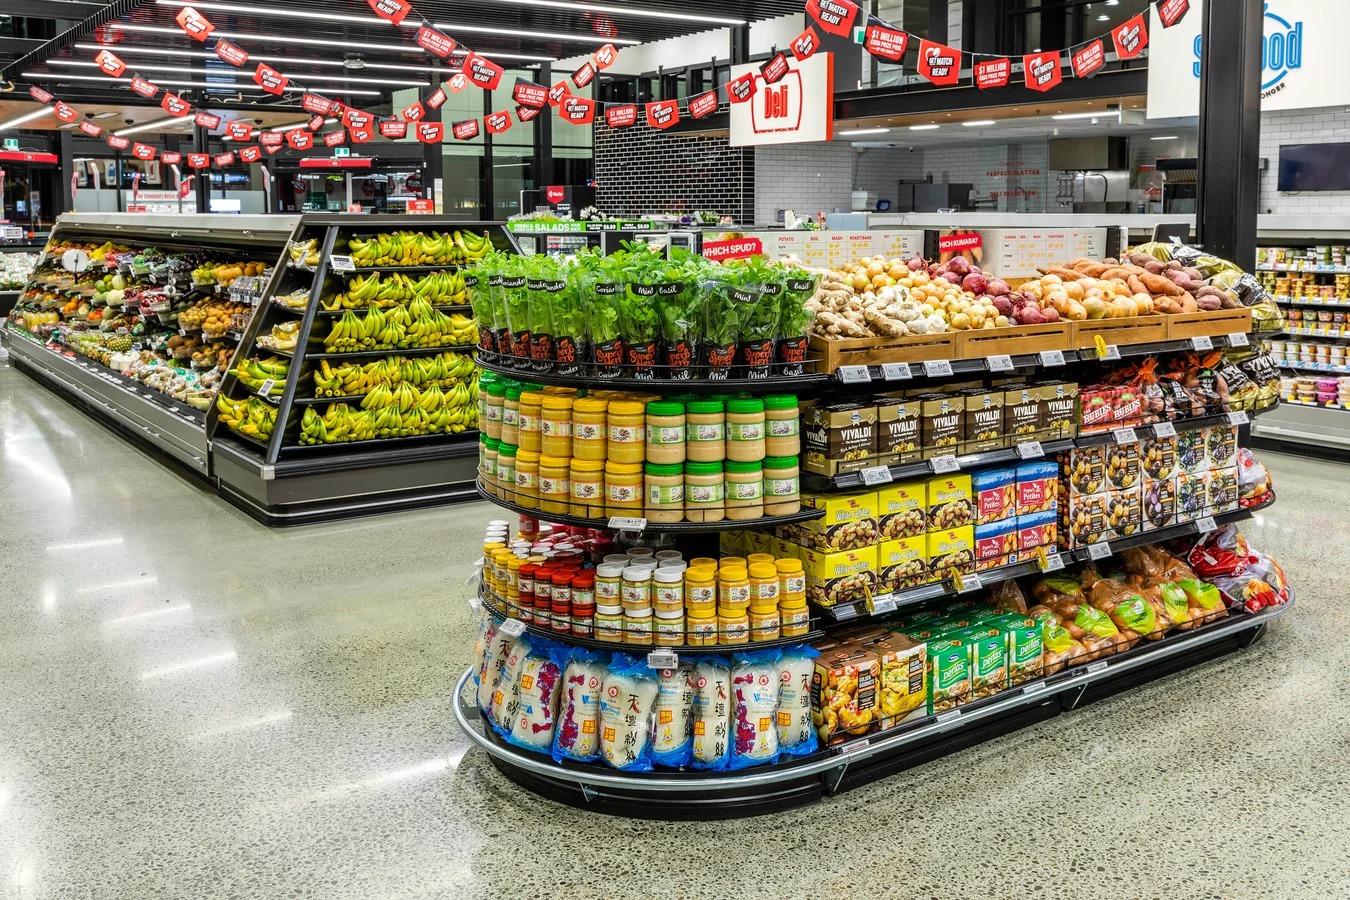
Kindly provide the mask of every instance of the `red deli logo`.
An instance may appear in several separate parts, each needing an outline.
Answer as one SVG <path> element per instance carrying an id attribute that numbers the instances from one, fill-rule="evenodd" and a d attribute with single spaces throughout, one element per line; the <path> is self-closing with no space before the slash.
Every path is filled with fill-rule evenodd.
<path id="1" fill-rule="evenodd" d="M 137 76 L 134 76 L 131 81 L 131 87 L 132 91 L 143 97 L 149 98 L 154 96 L 159 90 L 156 85 Z"/>
<path id="2" fill-rule="evenodd" d="M 182 162 L 183 154 L 179 152 L 171 152 L 165 151 L 160 154 L 160 158 L 163 163 L 167 165 L 176 165 Z"/>
<path id="3" fill-rule="evenodd" d="M 780 84 L 767 86 L 759 92 L 760 99 L 751 107 L 752 129 L 755 133 L 790 132 L 800 128 L 802 113 L 802 99 L 803 91 L 800 72 L 793 70 Z"/>
<path id="4" fill-rule="evenodd" d="M 209 130 L 218 127 L 221 121 L 219 116 L 203 112 L 197 112 L 194 116 L 194 124 Z"/>
<path id="5" fill-rule="evenodd" d="M 469 140 L 478 136 L 480 132 L 478 119 L 472 119 L 452 124 L 452 136 L 457 140 Z"/>
<path id="6" fill-rule="evenodd" d="M 548 104 L 555 107 L 560 104 L 565 97 L 569 96 L 570 90 L 565 81 L 559 81 L 552 86 L 548 92 Z"/>
<path id="7" fill-rule="evenodd" d="M 540 109 L 548 104 L 548 89 L 544 86 L 522 80 L 517 80 L 513 90 L 513 99 L 520 105 Z"/>
<path id="8" fill-rule="evenodd" d="M 721 261 L 731 259 L 742 259 L 763 254 L 763 246 L 760 238 L 744 238 L 724 241 L 704 242 L 702 249 L 702 256 L 712 261 Z"/>
<path id="9" fill-rule="evenodd" d="M 407 122 L 396 120 L 386 120 L 379 123 L 379 131 L 381 135 L 386 138 L 397 139 L 406 137 L 407 131 Z"/>
<path id="10" fill-rule="evenodd" d="M 807 0 L 806 12 L 813 18 L 829 33 L 842 37 L 848 36 L 854 21 L 858 15 L 859 7 L 848 0 Z"/>
<path id="11" fill-rule="evenodd" d="M 195 169 L 205 168 L 210 165 L 210 158 L 208 154 L 200 153 L 189 153 L 187 156 L 187 162 L 189 167 Z"/>
<path id="12" fill-rule="evenodd" d="M 262 156 L 262 149 L 257 146 L 251 146 L 239 150 L 239 157 L 243 162 L 252 163 L 259 161 Z"/>
<path id="13" fill-rule="evenodd" d="M 463 74 L 467 74 L 469 80 L 478 86 L 493 90 L 498 87 L 504 72 L 503 68 L 476 53 L 471 52 L 466 58 L 463 68 Z"/>
<path id="14" fill-rule="evenodd" d="M 813 27 L 808 26 L 792 43 L 791 48 L 795 58 L 799 61 L 809 58 L 819 49 L 820 43 L 819 35 Z"/>
<path id="15" fill-rule="evenodd" d="M 691 116 L 696 119 L 703 119 L 716 111 L 720 102 L 716 89 L 699 95 L 688 101 L 688 108 Z M 634 108 L 634 117 L 636 112 Z"/>
<path id="16" fill-rule="evenodd" d="M 522 123 L 526 123 L 536 118 L 541 114 L 542 110 L 537 108 L 522 106 L 517 106 L 515 111 L 517 119 Z"/>
<path id="17" fill-rule="evenodd" d="M 277 70 L 261 62 L 255 71 L 253 79 L 264 91 L 271 94 L 278 95 L 284 92 L 289 82 L 289 78 Z"/>
<path id="18" fill-rule="evenodd" d="M 660 129 L 668 129 L 679 122 L 679 103 L 675 100 L 650 102 L 646 104 L 646 118 L 649 126 Z"/>
<path id="19" fill-rule="evenodd" d="M 101 51 L 96 55 L 95 60 L 99 68 L 103 73 L 112 77 L 119 77 L 126 71 L 126 64 L 118 57 L 106 49 Z"/>
<path id="20" fill-rule="evenodd" d="M 294 129 L 286 133 L 286 139 L 287 143 L 292 149 L 299 150 L 307 150 L 313 147 L 313 133 L 303 129 Z"/>
<path id="21" fill-rule="evenodd" d="M 185 31 L 187 35 L 200 42 L 204 42 L 214 30 L 214 26 L 203 16 L 194 9 L 189 6 L 183 8 L 175 18 L 180 27 Z"/>
<path id="22" fill-rule="evenodd" d="M 249 55 L 244 50 L 226 40 L 218 39 L 215 46 L 215 52 L 220 59 L 236 67 L 244 66 L 248 61 Z"/>
<path id="23" fill-rule="evenodd" d="M 1009 83 L 1011 67 L 1011 60 L 1005 57 L 974 63 L 974 77 L 976 86 L 981 89 L 988 89 L 1004 87 Z"/>
<path id="24" fill-rule="evenodd" d="M 1031 89 L 1044 92 L 1052 89 L 1060 84 L 1062 80 L 1061 62 L 1059 51 L 1051 53 L 1040 53 L 1023 56 L 1024 78 L 1026 86 Z"/>
<path id="25" fill-rule="evenodd" d="M 114 149 L 123 150 L 130 146 L 130 139 L 110 134 L 107 138 L 107 144 Z"/>
<path id="26" fill-rule="evenodd" d="M 377 15 L 394 24 L 400 24 L 412 10 L 411 4 L 403 0 L 367 0 L 368 4 Z"/>
<path id="27" fill-rule="evenodd" d="M 594 101 L 583 98 L 569 96 L 564 100 L 560 109 L 560 116 L 566 121 L 575 125 L 587 125 L 593 122 L 596 105 Z"/>
<path id="28" fill-rule="evenodd" d="M 166 91 L 161 103 L 161 107 L 167 112 L 174 116 L 179 117 L 187 115 L 191 110 L 191 105 L 176 95 Z"/>
<path id="29" fill-rule="evenodd" d="M 920 43 L 918 68 L 919 74 L 935 85 L 952 85 L 958 82 L 961 59 L 961 51 L 922 39 Z"/>
<path id="30" fill-rule="evenodd" d="M 605 111 L 606 124 L 612 128 L 622 128 L 634 125 L 637 120 L 637 107 L 633 103 L 624 105 L 607 107 Z M 690 103 L 691 111 L 698 98 Z M 708 92 L 713 94 L 715 100 L 716 92 Z"/>
<path id="31" fill-rule="evenodd" d="M 425 118 L 426 112 L 424 105 L 419 101 L 401 110 L 401 117 L 408 122 L 418 122 Z"/>
<path id="32" fill-rule="evenodd" d="M 438 109 L 447 101 L 447 95 L 443 89 L 439 88 L 427 97 L 425 103 L 426 107 L 433 110 Z"/>
<path id="33" fill-rule="evenodd" d="M 79 113 L 73 108 L 63 102 L 58 101 L 53 108 L 53 114 L 59 119 L 65 122 L 73 122 L 79 117 Z"/>
<path id="34" fill-rule="evenodd" d="M 982 236 L 977 233 L 963 233 L 947 236 L 940 236 L 938 240 L 938 252 L 956 252 L 965 250 L 976 249 L 982 247 Z"/>
<path id="35" fill-rule="evenodd" d="M 1111 34 L 1118 57 L 1123 59 L 1134 58 L 1148 45 L 1148 36 L 1144 13 L 1141 13 L 1118 26 L 1112 30 Z"/>
<path id="36" fill-rule="evenodd" d="M 546 200 L 551 204 L 556 205 L 563 202 L 565 198 L 565 188 L 562 186 L 547 186 L 545 191 Z"/>
<path id="37" fill-rule="evenodd" d="M 227 122 L 226 131 L 226 135 L 229 139 L 242 142 L 251 139 L 254 130 L 252 125 L 235 120 Z"/>
<path id="38" fill-rule="evenodd" d="M 352 129 L 352 128 L 361 129 L 368 128 L 372 123 L 372 115 L 366 112 L 352 108 L 348 108 L 344 112 L 341 119 L 343 125 L 347 128 Z"/>
<path id="39" fill-rule="evenodd" d="M 54 99 L 54 95 L 38 87 L 30 87 L 29 92 L 31 97 L 41 103 L 49 103 Z"/>
<path id="40" fill-rule="evenodd" d="M 427 143 L 441 143 L 444 133 L 444 127 L 442 123 L 438 122 L 423 122 L 417 124 L 415 128 L 417 138 L 420 142 Z"/>
<path id="41" fill-rule="evenodd" d="M 902 60 L 907 50 L 909 36 L 907 32 L 900 30 L 878 25 L 868 25 L 865 30 L 864 43 L 864 49 L 870 54 L 897 62 Z"/>
<path id="42" fill-rule="evenodd" d="M 511 128 L 513 124 L 512 118 L 509 112 L 505 111 L 491 113 L 484 117 L 484 121 L 486 129 L 489 134 L 497 134 L 505 131 Z"/>
<path id="43" fill-rule="evenodd" d="M 155 158 L 156 154 L 156 148 L 139 142 L 133 143 L 132 153 L 135 158 L 142 160 L 151 160 Z"/>
<path id="44" fill-rule="evenodd" d="M 331 113 L 333 106 L 333 102 L 321 96 L 309 93 L 305 93 L 302 98 L 301 106 L 305 111 L 316 114 L 325 115 Z"/>
<path id="45" fill-rule="evenodd" d="M 285 139 L 283 133 L 272 131 L 259 133 L 258 142 L 265 147 L 278 147 L 282 145 Z"/>
<path id="46" fill-rule="evenodd" d="M 467 88 L 469 84 L 467 76 L 462 72 L 454 75 L 447 83 L 451 91 L 456 94 L 461 92 Z"/>
<path id="47" fill-rule="evenodd" d="M 1164 27 L 1170 27 L 1176 24 L 1185 16 L 1189 9 L 1189 0 L 1159 0 L 1157 7 L 1158 15 Z"/>
<path id="48" fill-rule="evenodd" d="M 781 80 L 787 73 L 789 69 L 785 54 L 778 53 L 763 65 L 760 69 L 761 74 L 767 84 L 774 84 Z"/>
<path id="49" fill-rule="evenodd" d="M 1090 78 L 1100 70 L 1104 64 L 1104 50 L 1102 41 L 1098 38 L 1073 54 L 1071 58 L 1072 69 L 1074 77 L 1082 79 Z"/>
<path id="50" fill-rule="evenodd" d="M 593 63 L 588 61 L 572 73 L 571 79 L 574 85 L 579 88 L 584 88 L 592 82 L 596 73 L 596 69 Z"/>
<path id="51" fill-rule="evenodd" d="M 749 72 L 727 82 L 726 87 L 730 103 L 742 103 L 752 98 L 756 89 L 756 82 L 754 73 Z"/>
<path id="52" fill-rule="evenodd" d="M 323 142 L 326 147 L 334 147 L 342 145 L 346 142 L 346 133 L 343 131 L 336 131 L 328 134 L 323 137 Z"/>
<path id="53" fill-rule="evenodd" d="M 457 42 L 453 39 L 432 28 L 423 25 L 419 27 L 416 36 L 416 42 L 420 46 L 443 59 L 447 58 L 453 53 L 457 46 Z"/>
<path id="54" fill-rule="evenodd" d="M 79 127 L 81 132 L 92 137 L 97 137 L 102 134 L 103 130 L 100 126 L 88 121 L 82 121 Z"/>
<path id="55" fill-rule="evenodd" d="M 617 50 L 613 44 L 606 44 L 592 55 L 592 60 L 598 69 L 604 69 L 609 67 L 617 60 Z"/>
<path id="56" fill-rule="evenodd" d="M 216 167 L 228 167 L 233 165 L 235 161 L 235 154 L 232 150 L 227 152 L 215 155 L 212 160 Z"/>

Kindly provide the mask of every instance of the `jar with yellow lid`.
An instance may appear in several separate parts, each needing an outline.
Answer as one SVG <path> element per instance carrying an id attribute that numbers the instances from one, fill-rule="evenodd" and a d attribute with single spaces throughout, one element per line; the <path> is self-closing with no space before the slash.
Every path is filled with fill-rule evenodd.
<path id="1" fill-rule="evenodd" d="M 796 514 L 801 508 L 798 457 L 795 455 L 782 457 L 770 456 L 763 461 L 763 492 L 764 514 L 768 516 L 778 516 Z"/>
<path id="2" fill-rule="evenodd" d="M 519 401 L 523 389 L 517 384 L 507 386 L 504 395 L 501 424 L 501 439 L 507 442 L 519 445 Z"/>
<path id="3" fill-rule="evenodd" d="M 718 642 L 719 620 L 716 614 L 708 615 L 697 615 L 694 610 L 690 609 L 686 613 L 685 626 L 687 643 L 691 646 L 715 646 Z"/>
<path id="4" fill-rule="evenodd" d="M 633 400 L 616 400 L 609 403 L 607 409 L 607 457 L 609 461 L 629 465 L 645 462 L 645 403 Z"/>
<path id="5" fill-rule="evenodd" d="M 739 461 L 728 459 L 726 463 L 726 518 L 730 520 L 749 520 L 764 517 L 764 502 L 763 493 L 764 471 L 761 461 Z"/>
<path id="6" fill-rule="evenodd" d="M 789 597 L 780 597 L 779 610 L 782 637 L 799 637 L 804 636 L 810 631 L 809 613 L 805 595 Z"/>
<path id="7" fill-rule="evenodd" d="M 603 461 L 607 459 L 607 412 L 609 401 L 603 398 L 593 396 L 578 398 L 574 401 L 572 414 L 573 426 L 572 456 L 578 459 Z"/>
<path id="8" fill-rule="evenodd" d="M 781 635 L 781 623 L 779 610 L 775 607 L 767 611 L 757 611 L 752 607 L 749 613 L 750 642 L 770 641 L 779 639 Z"/>
<path id="9" fill-rule="evenodd" d="M 569 513 L 571 508 L 570 458 L 546 456 L 539 457 L 539 508 L 541 512 L 565 515 Z"/>
<path id="10" fill-rule="evenodd" d="M 498 496 L 515 503 L 516 487 L 515 483 L 518 448 L 514 445 L 500 444 L 497 465 L 497 474 Z"/>
<path id="11" fill-rule="evenodd" d="M 772 457 L 798 457 L 801 451 L 800 426 L 800 413 L 797 396 L 791 395 L 770 395 L 763 398 L 765 410 L 765 447 L 766 455 Z"/>
<path id="12" fill-rule="evenodd" d="M 543 392 L 535 390 L 522 390 L 519 399 L 518 430 L 520 447 L 537 452 L 541 452 L 541 408 Z"/>
<path id="13" fill-rule="evenodd" d="M 580 459 L 574 457 L 570 462 L 569 477 L 571 488 L 570 515 L 588 518 L 605 518 L 605 494 L 604 461 Z"/>
<path id="14" fill-rule="evenodd" d="M 704 462 L 721 462 L 726 456 L 726 425 L 725 404 L 721 398 L 690 400 L 686 405 L 686 456 L 689 461 Z"/>
<path id="15" fill-rule="evenodd" d="M 645 498 L 643 514 L 649 522 L 662 523 L 676 523 L 684 520 L 684 466 L 680 464 L 663 465 L 648 461 L 645 465 Z"/>
<path id="16" fill-rule="evenodd" d="M 545 393 L 542 399 L 541 408 L 541 450 L 544 455 L 570 458 L 572 454 L 572 414 L 573 400 L 571 396 L 551 394 Z"/>
<path id="17" fill-rule="evenodd" d="M 779 578 L 779 585 L 780 607 L 784 599 L 801 597 L 804 603 L 806 592 L 806 582 L 803 564 L 799 559 L 777 559 L 774 564 Z"/>
<path id="18" fill-rule="evenodd" d="M 759 552 L 747 554 L 746 559 L 748 565 L 763 564 L 773 565 L 775 561 L 775 557 L 768 553 Z"/>
<path id="19" fill-rule="evenodd" d="M 717 568 L 745 568 L 749 565 L 747 557 L 730 555 L 721 557 L 716 563 Z"/>
<path id="20" fill-rule="evenodd" d="M 605 467 L 606 503 L 606 516 L 641 516 L 643 507 L 644 473 L 642 463 L 625 464 L 610 460 Z"/>
<path id="21" fill-rule="evenodd" d="M 689 461 L 685 466 L 685 520 L 692 522 L 716 522 L 725 520 L 725 478 L 722 461 L 708 462 Z"/>
<path id="22" fill-rule="evenodd" d="M 689 561 L 689 569 L 710 567 L 716 569 L 718 565 L 718 560 L 710 557 L 697 557 Z"/>
<path id="23" fill-rule="evenodd" d="M 761 612 L 777 611 L 779 596 L 778 570 L 772 563 L 752 562 L 748 567 L 749 589 L 749 607 L 752 612 L 757 610 Z"/>
<path id="24" fill-rule="evenodd" d="M 540 454 L 519 449 L 516 456 L 515 475 L 515 491 L 514 502 L 526 508 L 535 509 L 539 508 L 539 466 Z"/>
<path id="25" fill-rule="evenodd" d="M 645 412 L 645 455 L 647 462 L 665 465 L 683 464 L 686 459 L 685 443 L 686 433 L 685 405 L 679 401 L 663 400 L 648 403 Z"/>
<path id="26" fill-rule="evenodd" d="M 738 609 L 743 612 L 747 607 L 750 601 L 750 583 L 748 573 L 745 568 L 721 568 L 718 574 L 718 601 L 719 609 L 724 607 Z"/>
<path id="27" fill-rule="evenodd" d="M 749 632 L 750 624 L 748 615 L 743 611 L 739 612 L 725 611 L 719 606 L 718 623 L 719 627 L 719 644 L 730 645 L 745 644 L 749 642 Z"/>
<path id="28" fill-rule="evenodd" d="M 726 424 L 727 435 L 726 444 L 726 455 L 728 460 L 740 462 L 757 462 L 765 457 L 765 406 L 763 400 L 755 398 L 736 398 L 727 403 Z"/>
<path id="29" fill-rule="evenodd" d="M 684 574 L 684 602 L 687 610 L 707 615 L 714 615 L 717 598 L 717 571 L 711 567 L 698 566 L 689 568 Z"/>

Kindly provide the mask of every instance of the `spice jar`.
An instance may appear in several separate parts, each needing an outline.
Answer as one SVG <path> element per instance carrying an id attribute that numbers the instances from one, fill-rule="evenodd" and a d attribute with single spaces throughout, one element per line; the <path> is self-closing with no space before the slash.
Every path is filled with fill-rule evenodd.
<path id="1" fill-rule="evenodd" d="M 488 437 L 484 433 L 484 449 L 480 480 L 483 487 L 490 495 L 500 496 L 498 485 L 497 472 L 500 441 L 496 439 Z"/>
<path id="2" fill-rule="evenodd" d="M 605 464 L 606 516 L 628 516 L 642 513 L 644 477 L 642 464 L 622 464 L 611 461 Z"/>
<path id="3" fill-rule="evenodd" d="M 622 642 L 624 637 L 624 618 L 622 606 L 608 606 L 597 603 L 593 620 L 594 639 L 601 641 L 615 643 Z"/>
<path id="4" fill-rule="evenodd" d="M 768 553 L 759 552 L 757 553 L 749 553 L 746 557 L 746 565 L 764 564 L 773 565 L 775 561 L 775 557 Z"/>
<path id="5" fill-rule="evenodd" d="M 805 598 L 806 590 L 805 574 L 802 562 L 796 559 L 776 559 L 775 564 L 779 579 L 779 588 L 780 606 L 790 599 L 794 602 L 797 597 Z"/>
<path id="6" fill-rule="evenodd" d="M 623 569 L 621 599 L 622 605 L 626 613 L 636 610 L 651 609 L 651 586 L 652 570 L 641 566 L 630 566 Z"/>
<path id="7" fill-rule="evenodd" d="M 546 513 L 568 514 L 571 508 L 570 459 L 550 456 L 540 456 L 538 464 L 539 509 Z"/>
<path id="8" fill-rule="evenodd" d="M 781 635 L 781 624 L 779 611 L 776 607 L 768 611 L 757 611 L 752 607 L 749 613 L 750 641 L 755 642 L 777 640 Z M 555 618 L 555 632 L 557 627 Z"/>
<path id="9" fill-rule="evenodd" d="M 515 475 L 515 501 L 518 505 L 532 509 L 539 508 L 539 466 L 540 454 L 530 451 L 518 450 L 516 458 Z"/>
<path id="10" fill-rule="evenodd" d="M 805 636 L 810 630 L 809 615 L 805 595 L 790 597 L 780 598 L 779 613 L 781 625 L 781 636 L 785 638 Z"/>
<path id="11" fill-rule="evenodd" d="M 489 383 L 486 389 L 487 397 L 483 422 L 484 430 L 489 436 L 500 440 L 501 434 L 506 385 L 498 380 Z"/>
<path id="12" fill-rule="evenodd" d="M 517 458 L 517 447 L 513 445 L 500 444 L 497 464 L 497 474 L 498 496 L 515 503 L 516 486 L 515 482 Z"/>
<path id="13" fill-rule="evenodd" d="M 723 611 L 719 606 L 718 622 L 719 626 L 719 644 L 732 645 L 749 643 L 749 616 L 744 612 Z"/>
<path id="14" fill-rule="evenodd" d="M 729 459 L 726 463 L 726 482 L 725 517 L 731 520 L 747 520 L 761 518 L 764 514 L 763 491 L 763 467 L 759 461 L 738 461 Z"/>
<path id="15" fill-rule="evenodd" d="M 763 399 L 746 398 L 730 400 L 727 405 L 726 424 L 726 459 L 741 462 L 757 462 L 765 458 L 765 408 Z"/>
<path id="16" fill-rule="evenodd" d="M 481 424 L 487 422 L 487 401 L 491 385 L 500 379 L 492 372 L 480 372 L 478 381 L 479 391 L 477 400 L 478 420 Z M 482 429 L 486 434 L 486 426 Z"/>
<path id="17" fill-rule="evenodd" d="M 620 606 L 622 594 L 622 577 L 624 565 L 606 563 L 599 566 L 595 571 L 595 601 L 598 606 Z"/>
<path id="18" fill-rule="evenodd" d="M 663 569 L 658 567 L 652 574 L 653 604 L 658 613 L 662 611 L 670 612 L 674 611 L 683 612 L 685 603 L 684 572 L 676 569 Z"/>
<path id="19" fill-rule="evenodd" d="M 531 562 L 523 562 L 517 574 L 517 582 L 518 594 L 521 604 L 529 603 L 532 607 L 534 600 L 534 588 L 535 578 L 539 565 Z"/>
<path id="20" fill-rule="evenodd" d="M 625 611 L 623 618 L 623 639 L 625 643 L 644 646 L 649 646 L 653 644 L 653 611 L 649 608 L 639 612 Z"/>
<path id="21" fill-rule="evenodd" d="M 691 522 L 717 522 L 725 519 L 725 478 L 722 461 L 700 462 L 689 461 L 685 467 L 685 505 L 684 518 Z"/>
<path id="22" fill-rule="evenodd" d="M 711 615 L 715 613 L 718 583 L 716 570 L 711 567 L 690 567 L 684 574 L 685 606 L 687 611 L 704 615 Z"/>
<path id="23" fill-rule="evenodd" d="M 572 454 L 572 414 L 573 398 L 567 395 L 545 394 L 542 399 L 541 410 L 541 450 L 545 455 L 570 458 Z"/>
<path id="24" fill-rule="evenodd" d="M 519 438 L 518 446 L 536 452 L 541 452 L 541 407 L 543 395 L 541 391 L 533 390 L 522 390 L 519 399 L 518 428 Z"/>
<path id="25" fill-rule="evenodd" d="M 507 385 L 504 395 L 501 424 L 501 440 L 519 445 L 519 403 L 522 390 L 520 385 Z"/>
<path id="26" fill-rule="evenodd" d="M 718 641 L 719 621 L 715 613 L 711 615 L 696 615 L 691 609 L 686 615 L 686 640 L 689 646 L 709 646 L 716 645 Z"/>
<path id="27" fill-rule="evenodd" d="M 766 455 L 772 457 L 798 457 L 801 451 L 800 428 L 800 414 L 797 397 L 793 395 L 771 395 L 763 398 L 765 410 L 765 441 Z"/>
<path id="28" fill-rule="evenodd" d="M 580 459 L 604 461 L 607 457 L 607 415 L 608 401 L 602 398 L 585 397 L 574 400 L 572 416 L 573 422 L 573 439 L 572 454 L 574 458 Z"/>
<path id="29" fill-rule="evenodd" d="M 724 402 L 719 398 L 689 401 L 686 405 L 686 456 L 689 461 L 706 462 L 719 462 L 726 458 L 726 423 Z"/>
<path id="30" fill-rule="evenodd" d="M 652 401 L 646 405 L 645 446 L 646 460 L 650 463 L 672 465 L 684 463 L 686 458 L 685 440 L 686 418 L 684 403 L 668 401 Z"/>
<path id="31" fill-rule="evenodd" d="M 572 584 L 572 635 L 579 637 L 591 637 L 593 633 L 593 621 L 596 609 L 594 588 L 595 577 L 593 572 L 582 572 L 573 577 Z"/>
<path id="32" fill-rule="evenodd" d="M 714 569 L 718 568 L 718 560 L 710 557 L 697 557 L 689 561 L 690 568 L 705 568 L 710 567 Z"/>
<path id="33" fill-rule="evenodd" d="M 682 561 L 683 557 L 682 551 L 666 549 L 664 550 L 659 550 L 654 553 L 654 558 L 660 562 L 664 562 L 670 560 L 678 560 Z"/>
<path id="34" fill-rule="evenodd" d="M 555 632 L 564 631 L 570 634 L 571 626 L 571 583 L 576 573 L 565 570 L 554 575 L 552 579 L 552 597 L 551 601 L 552 627 Z"/>
<path id="35" fill-rule="evenodd" d="M 777 569 L 772 563 L 752 562 L 748 568 L 749 588 L 749 602 L 751 611 L 759 610 L 765 612 L 770 610 L 777 611 L 779 595 L 779 586 Z"/>
<path id="36" fill-rule="evenodd" d="M 801 510 L 798 456 L 767 456 L 763 463 L 764 477 L 763 492 L 764 514 L 770 516 L 792 515 Z"/>
<path id="37" fill-rule="evenodd" d="M 630 465 L 645 462 L 645 404 L 639 401 L 616 400 L 609 403 L 607 409 L 607 459 L 611 462 Z"/>
<path id="38" fill-rule="evenodd" d="M 681 522 L 684 518 L 684 467 L 680 464 L 665 465 L 648 462 L 645 466 L 645 500 L 643 513 L 648 522 L 667 523 Z"/>
<path id="39" fill-rule="evenodd" d="M 683 610 L 673 611 L 664 611 L 659 609 L 654 612 L 655 644 L 659 646 L 682 646 L 685 641 L 685 618 Z"/>
<path id="40" fill-rule="evenodd" d="M 599 460 L 586 460 L 573 457 L 570 464 L 569 475 L 571 494 L 570 515 L 588 518 L 603 518 L 605 514 L 605 497 L 604 462 Z"/>
<path id="41" fill-rule="evenodd" d="M 747 570 L 742 567 L 731 567 L 718 570 L 718 586 L 717 601 L 719 609 L 727 609 L 743 612 L 747 609 L 750 599 L 750 584 Z"/>

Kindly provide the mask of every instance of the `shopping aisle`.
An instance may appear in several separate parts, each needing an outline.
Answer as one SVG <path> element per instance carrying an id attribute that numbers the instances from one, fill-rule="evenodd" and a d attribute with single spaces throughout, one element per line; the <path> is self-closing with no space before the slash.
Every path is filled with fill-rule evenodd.
<path id="1" fill-rule="evenodd" d="M 1252 650 L 796 813 L 733 823 L 681 824 L 629 822 L 562 808 L 513 787 L 466 745 L 451 716 L 449 691 L 472 652 L 467 559 L 492 508 L 467 506 L 289 531 L 264 529 L 8 367 L 0 367 L 0 507 L 4 515 L 0 649 L 0 897 L 417 897 L 626 897 L 1083 896 L 1344 896 L 1350 889 L 1344 767 L 1350 710 L 1343 672 L 1350 666 L 1349 574 L 1326 547 L 1349 526 L 1346 467 L 1266 455 L 1281 502 L 1245 529 L 1257 544 L 1284 563 L 1299 593 L 1299 607 Z"/>

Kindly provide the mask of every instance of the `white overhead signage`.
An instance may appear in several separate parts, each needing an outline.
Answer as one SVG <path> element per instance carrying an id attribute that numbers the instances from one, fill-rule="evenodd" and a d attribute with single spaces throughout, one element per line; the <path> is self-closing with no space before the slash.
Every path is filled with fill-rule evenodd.
<path id="1" fill-rule="evenodd" d="M 733 67 L 729 77 L 733 80 L 747 73 L 755 74 L 755 91 L 747 101 L 730 104 L 730 145 L 743 146 L 828 141 L 833 137 L 833 54 L 820 52 L 800 62 L 788 57 L 788 71 L 778 82 L 769 85 L 760 73 L 758 63 Z"/>
<path id="2" fill-rule="evenodd" d="M 1350 105 L 1350 58 L 1343 52 L 1341 36 L 1350 25 L 1350 5 L 1339 0 L 1270 0 L 1265 4 L 1261 82 L 1261 108 L 1268 111 Z M 1163 28 L 1151 6 L 1150 11 L 1147 112 L 1150 119 L 1198 116 L 1202 12 L 1204 0 L 1192 0 L 1190 12 L 1172 28 Z"/>

